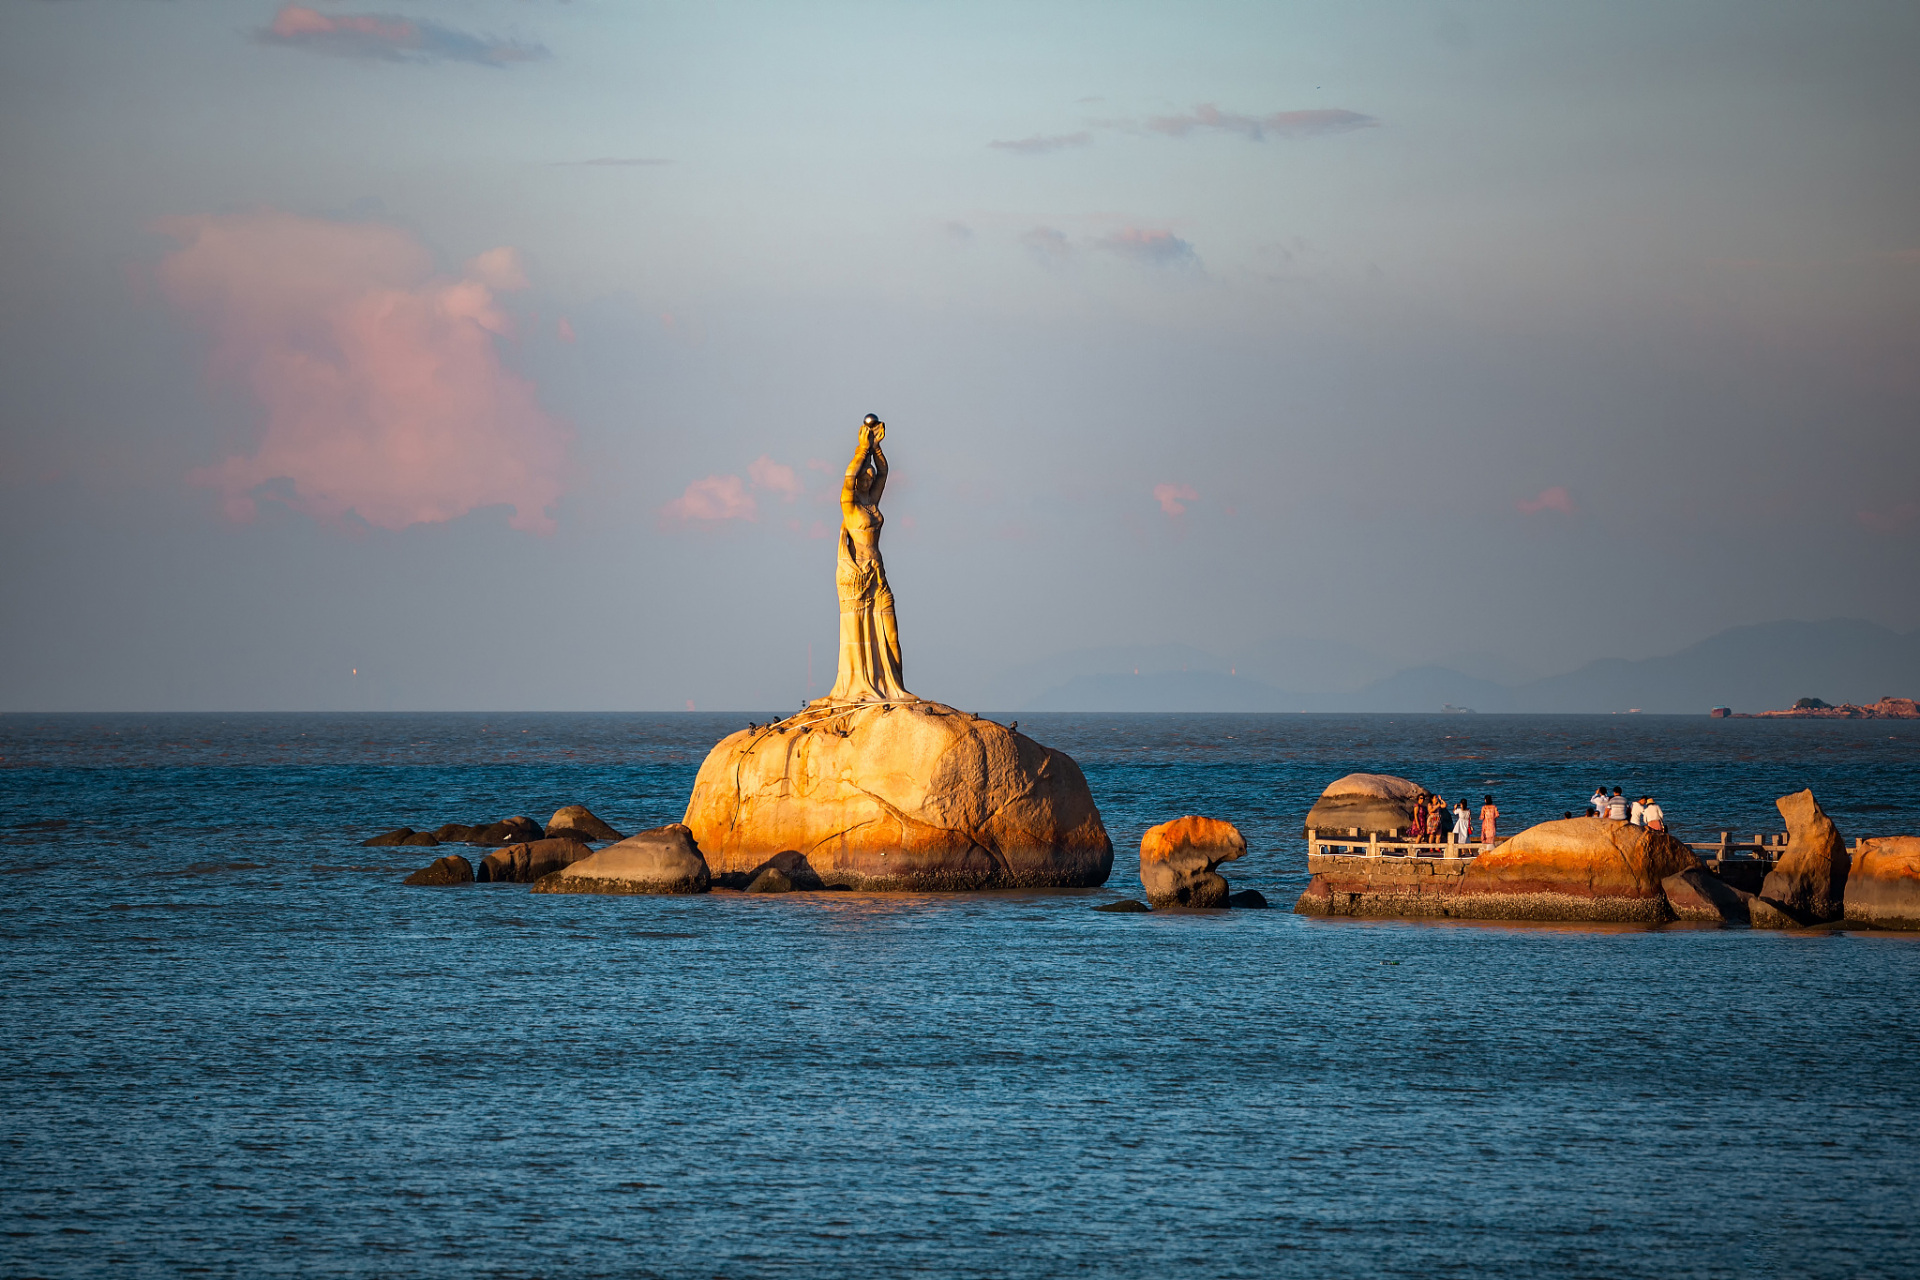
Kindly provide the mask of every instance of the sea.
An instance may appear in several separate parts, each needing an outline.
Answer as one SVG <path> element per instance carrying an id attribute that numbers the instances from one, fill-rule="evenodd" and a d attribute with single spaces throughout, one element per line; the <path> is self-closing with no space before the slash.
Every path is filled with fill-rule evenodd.
<path id="1" fill-rule="evenodd" d="M 1302 818 L 1325 784 L 1353 770 L 1406 775 L 1449 797 L 1495 795 L 1504 831 L 1578 811 L 1596 784 L 1655 795 L 1683 839 L 1781 830 L 1773 799 L 1808 786 L 1848 837 L 1920 832 L 1920 722 L 1733 721 L 1657 716 L 1020 715 L 1020 729 L 1080 762 L 1116 844 L 1112 879 L 1100 890 L 929 895 L 838 892 L 662 898 L 531 895 L 523 885 L 403 888 L 401 878 L 447 850 L 360 847 L 374 833 L 586 806 L 624 832 L 677 820 L 705 751 L 759 713 L 711 714 L 0 715 L 0 1276 L 733 1277 L 1920 1276 L 1920 937 L 1862 931 L 1794 935 L 1741 929 L 1307 919 L 1289 911 L 1306 880 Z M 1250 851 L 1225 872 L 1273 909 L 1110 915 L 1094 904 L 1139 894 L 1137 844 L 1146 827 L 1191 812 L 1236 822 Z"/>

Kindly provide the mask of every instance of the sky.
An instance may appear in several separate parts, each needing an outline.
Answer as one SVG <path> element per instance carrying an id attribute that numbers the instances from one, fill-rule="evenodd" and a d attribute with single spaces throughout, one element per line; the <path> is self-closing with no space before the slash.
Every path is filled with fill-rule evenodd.
<path id="1" fill-rule="evenodd" d="M 1429 661 L 1512 681 L 1675 650 L 1735 624 L 1844 616 L 1920 628 L 1920 7 L 1909 4 L 1116 4 L 104 3 L 68 0 L 0 7 L 0 710 L 783 709 L 832 684 L 837 485 L 866 412 L 889 422 L 885 554 L 913 690 L 988 710 L 1011 669 L 1073 671 L 1080 652 L 1159 646 L 1220 657 L 1267 654 L 1264 679 L 1307 690 Z"/>

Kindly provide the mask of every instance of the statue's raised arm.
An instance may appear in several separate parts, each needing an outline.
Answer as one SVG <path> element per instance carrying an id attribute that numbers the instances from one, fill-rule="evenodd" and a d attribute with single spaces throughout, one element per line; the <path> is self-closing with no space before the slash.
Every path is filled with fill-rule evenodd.
<path id="1" fill-rule="evenodd" d="M 893 597 L 878 547 L 883 518 L 878 507 L 889 469 L 881 444 L 886 424 L 870 413 L 861 424 L 857 448 L 844 476 L 841 500 L 843 515 L 836 573 L 840 607 L 840 652 L 836 683 L 826 699 L 830 702 L 912 700 L 903 682 L 902 660 Z"/>

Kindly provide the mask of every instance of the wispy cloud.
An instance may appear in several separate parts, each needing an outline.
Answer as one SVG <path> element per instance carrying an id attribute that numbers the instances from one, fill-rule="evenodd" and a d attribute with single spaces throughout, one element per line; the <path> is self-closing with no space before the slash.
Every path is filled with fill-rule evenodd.
<path id="1" fill-rule="evenodd" d="M 1093 135 L 1088 131 L 1079 131 L 1074 133 L 1055 135 L 1038 135 L 1016 140 L 995 140 L 987 144 L 990 148 L 1022 154 L 1044 154 L 1062 150 L 1090 146 Z"/>
<path id="2" fill-rule="evenodd" d="M 418 63 L 450 61 L 497 67 L 540 60 L 551 56 L 544 46 L 466 32 L 432 23 L 383 14 L 328 14 L 301 5 L 287 4 L 280 9 L 270 25 L 256 33 L 259 41 L 331 56 L 367 60 Z"/>
<path id="3" fill-rule="evenodd" d="M 558 161 L 552 162 L 556 167 L 652 167 L 669 165 L 673 163 L 672 159 L 653 157 L 626 157 L 605 156 L 586 159 Z"/>
<path id="4" fill-rule="evenodd" d="M 1268 137 L 1304 137 L 1337 134 L 1378 126 L 1379 122 L 1375 117 L 1343 109 L 1326 109 L 1282 111 L 1260 117 L 1220 111 L 1214 104 L 1198 104 L 1190 114 L 1154 117 L 1144 121 L 1144 129 L 1174 137 L 1183 137 L 1196 132 L 1224 132 L 1237 134 L 1260 142 Z"/>
<path id="5" fill-rule="evenodd" d="M 1134 228 L 1124 228 L 1103 238 L 1098 242 L 1101 248 L 1134 261 L 1156 265 L 1191 265 L 1199 262 L 1193 246 L 1165 230 Z"/>
<path id="6" fill-rule="evenodd" d="M 1171 518 L 1183 517 L 1187 510 L 1185 503 L 1198 500 L 1200 494 L 1190 485 L 1163 482 L 1154 486 L 1152 492 L 1164 514 Z"/>
<path id="7" fill-rule="evenodd" d="M 257 450 L 191 474 L 191 481 L 221 490 L 230 519 L 253 520 L 259 499 L 270 498 L 322 519 L 352 515 L 385 530 L 452 520 L 478 507 L 512 505 L 512 527 L 545 534 L 555 527 L 548 510 L 562 493 L 571 431 L 538 405 L 533 385 L 502 366 L 496 344 L 512 327 L 494 292 L 526 287 L 525 271 L 512 248 L 494 249 L 475 258 L 458 279 L 435 275 L 432 255 L 407 231 L 379 224 L 338 222 L 271 212 L 175 219 L 161 228 L 183 243 L 159 264 L 157 275 L 164 295 L 203 324 L 214 336 L 211 376 L 246 387 L 264 414 L 264 429 Z"/>
<path id="8" fill-rule="evenodd" d="M 737 474 L 708 476 L 690 483 L 681 496 L 667 503 L 661 510 L 665 522 L 679 524 L 712 524 L 734 519 L 755 521 L 758 514 L 757 502 Z"/>
<path id="9" fill-rule="evenodd" d="M 1071 246 L 1065 233 L 1057 229 L 1048 227 L 1036 227 L 1021 235 L 1020 240 L 1034 255 L 1048 262 L 1061 262 L 1071 255 Z"/>
<path id="10" fill-rule="evenodd" d="M 791 502 L 801 494 L 803 486 L 793 467 L 774 461 L 769 455 L 763 454 L 749 465 L 749 477 L 755 489 L 778 493 Z"/>
<path id="11" fill-rule="evenodd" d="M 1570 516 L 1574 511 L 1574 504 L 1569 492 L 1564 486 L 1553 486 L 1542 490 L 1535 498 L 1519 500 L 1516 504 L 1517 510 L 1524 514 L 1532 515 L 1551 510 Z"/>

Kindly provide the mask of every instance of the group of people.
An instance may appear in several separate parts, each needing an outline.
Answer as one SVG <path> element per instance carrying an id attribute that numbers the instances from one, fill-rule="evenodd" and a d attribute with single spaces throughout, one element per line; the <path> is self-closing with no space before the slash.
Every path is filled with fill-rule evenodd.
<path id="1" fill-rule="evenodd" d="M 1630 799 L 1622 793 L 1622 788 L 1615 786 L 1609 794 L 1605 786 L 1597 787 L 1587 806 L 1591 816 L 1613 820 L 1626 821 L 1656 830 L 1665 830 L 1664 811 L 1652 796 L 1644 796 Z"/>
<path id="2" fill-rule="evenodd" d="M 1465 845 L 1471 838 L 1472 816 L 1465 799 L 1458 800 L 1450 807 L 1441 795 L 1422 795 L 1416 802 L 1408 832 L 1411 839 L 1417 843 Z M 1487 848 L 1494 844 L 1498 811 L 1492 795 L 1485 795 L 1480 811 L 1481 833 L 1480 843 Z"/>

